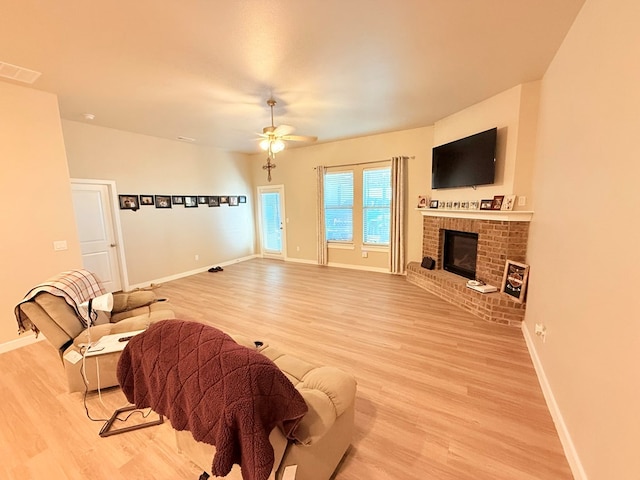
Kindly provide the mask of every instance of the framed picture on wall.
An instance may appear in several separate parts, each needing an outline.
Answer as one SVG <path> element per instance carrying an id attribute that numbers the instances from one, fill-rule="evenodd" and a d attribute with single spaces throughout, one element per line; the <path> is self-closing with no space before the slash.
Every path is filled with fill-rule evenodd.
<path id="1" fill-rule="evenodd" d="M 172 208 L 171 196 L 167 195 L 156 195 L 155 198 L 155 204 L 156 208 Z"/>
<path id="2" fill-rule="evenodd" d="M 529 273 L 529 265 L 524 264 L 510 260 L 507 260 L 505 266 L 501 288 L 501 292 L 505 293 L 513 297 L 517 302 L 522 303 L 524 302 Z"/>
<path id="3" fill-rule="evenodd" d="M 202 204 L 204 205 L 208 204 L 208 196 L 198 196 L 197 198 L 198 204 Z"/>
<path id="4" fill-rule="evenodd" d="M 172 203 L 176 205 L 183 205 L 184 203 L 184 196 L 172 196 Z"/>
<path id="5" fill-rule="evenodd" d="M 140 204 L 143 206 L 153 206 L 154 204 L 154 196 L 152 195 L 140 195 Z"/>
<path id="6" fill-rule="evenodd" d="M 217 196 L 209 196 L 208 199 L 208 206 L 211 207 L 219 207 L 219 197 Z"/>
<path id="7" fill-rule="evenodd" d="M 238 196 L 229 196 L 228 198 L 229 202 L 229 206 L 238 206 L 239 202 Z"/>
<path id="8" fill-rule="evenodd" d="M 239 196 L 238 199 L 239 203 L 247 203 L 247 197 L 245 196 Z"/>
<path id="9" fill-rule="evenodd" d="M 184 204 L 185 208 L 196 208 L 198 207 L 198 203 L 197 198 L 196 196 L 185 196 L 184 199 Z"/>
<path id="10" fill-rule="evenodd" d="M 124 195 L 119 195 L 119 203 L 120 209 L 127 209 L 135 211 L 139 209 L 139 199 L 138 195 L 122 194 Z"/>
<path id="11" fill-rule="evenodd" d="M 227 196 L 219 196 L 219 203 L 222 204 L 228 204 L 229 202 L 229 197 Z"/>

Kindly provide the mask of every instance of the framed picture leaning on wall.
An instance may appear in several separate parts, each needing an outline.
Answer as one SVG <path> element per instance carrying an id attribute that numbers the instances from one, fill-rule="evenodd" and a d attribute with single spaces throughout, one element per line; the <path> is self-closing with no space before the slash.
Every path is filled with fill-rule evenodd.
<path id="1" fill-rule="evenodd" d="M 492 210 L 492 207 L 493 199 L 482 199 L 480 203 L 480 210 Z"/>
<path id="2" fill-rule="evenodd" d="M 519 303 L 523 303 L 525 298 L 529 272 L 529 265 L 524 264 L 510 260 L 507 260 L 505 266 L 501 288 L 501 292 L 511 296 Z"/>

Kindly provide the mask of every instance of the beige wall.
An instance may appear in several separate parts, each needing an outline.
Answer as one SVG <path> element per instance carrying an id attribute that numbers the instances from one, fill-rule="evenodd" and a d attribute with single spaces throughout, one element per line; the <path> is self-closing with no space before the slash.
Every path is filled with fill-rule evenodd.
<path id="1" fill-rule="evenodd" d="M 437 122 L 434 126 L 315 145 L 286 150 L 276 158 L 277 167 L 273 172 L 273 184 L 283 184 L 285 189 L 287 224 L 287 256 L 289 260 L 316 261 L 316 204 L 315 165 L 329 166 L 387 159 L 395 155 L 406 155 L 412 157 L 408 162 L 407 261 L 420 261 L 422 256 L 422 215 L 416 210 L 418 194 L 442 200 L 479 200 L 503 194 L 525 195 L 528 204 L 515 209 L 530 209 L 533 202 L 531 183 L 535 146 L 540 81 L 517 86 Z M 474 188 L 443 189 L 431 191 L 431 153 L 433 146 L 449 142 L 494 127 L 499 128 L 496 184 Z M 329 263 L 373 269 L 388 270 L 388 252 L 368 251 L 368 258 L 362 258 L 360 244 L 356 238 L 354 250 L 329 249 Z M 266 174 L 262 169 L 265 154 L 251 155 L 253 180 L 256 185 L 267 185 Z M 354 209 L 354 218 L 362 214 L 358 209 Z M 352 167 L 359 171 L 363 166 Z"/>
<path id="2" fill-rule="evenodd" d="M 534 185 L 536 207 L 531 228 L 528 259 L 531 269 L 526 324 L 562 415 L 589 480 L 632 480 L 640 478 L 640 414 L 640 314 L 636 305 L 638 272 L 640 265 L 640 197 L 638 183 L 640 176 L 640 88 L 640 63 L 638 59 L 640 8 L 637 0 L 587 0 L 587 1 L 542 81 L 538 143 Z M 544 343 L 532 334 L 537 322 L 547 325 L 548 332 Z"/>
<path id="3" fill-rule="evenodd" d="M 285 188 L 287 227 L 287 258 L 291 260 L 316 262 L 316 174 L 314 168 L 319 165 L 328 166 L 389 159 L 393 156 L 404 155 L 416 158 L 408 159 L 408 189 L 407 198 L 409 209 L 407 216 L 407 256 L 409 260 L 421 259 L 421 244 L 422 216 L 415 209 L 418 195 L 427 194 L 430 186 L 430 169 L 433 127 L 415 129 L 290 149 L 278 154 L 276 161 L 277 167 L 273 172 L 272 184 L 282 184 Z M 355 250 L 329 250 L 329 260 L 331 264 L 344 264 L 364 268 L 388 270 L 388 253 L 370 252 L 368 258 L 362 258 L 359 245 Z M 267 185 L 266 172 L 261 168 L 265 161 L 265 154 L 251 155 L 253 178 L 255 185 Z M 362 214 L 358 211 L 354 211 L 354 217 Z"/>
<path id="4" fill-rule="evenodd" d="M 138 211 L 118 210 L 121 223 L 130 285 L 136 285 L 201 269 L 254 254 L 253 196 L 247 157 L 193 144 L 157 138 L 69 121 L 63 121 L 63 128 L 71 178 L 114 180 L 119 194 L 220 195 L 247 195 L 247 203 L 235 207 L 223 206 L 216 208 L 200 205 L 197 209 L 175 206 L 171 209 L 158 209 L 144 206 Z"/>
<path id="5" fill-rule="evenodd" d="M 533 201 L 531 190 L 531 175 L 533 163 L 537 121 L 537 109 L 539 97 L 539 81 L 517 86 L 436 122 L 434 128 L 434 145 L 441 145 L 494 127 L 498 127 L 498 135 L 496 155 L 496 176 L 494 185 L 479 186 L 475 189 L 471 188 L 438 189 L 431 192 L 431 198 L 446 201 L 491 199 L 496 195 L 506 195 L 513 194 L 526 197 L 527 205 L 515 208 L 522 210 L 529 210 Z"/>
<path id="6" fill-rule="evenodd" d="M 68 172 L 56 96 L 0 81 L 0 189 L 3 199 L 0 209 L 0 222 L 4 232 L 0 245 L 0 259 L 3 274 L 0 279 L 0 343 L 16 340 L 18 327 L 12 310 L 32 286 L 62 271 L 82 266 L 72 206 Z M 68 249 L 63 251 L 53 251 L 53 241 L 66 240 Z"/>

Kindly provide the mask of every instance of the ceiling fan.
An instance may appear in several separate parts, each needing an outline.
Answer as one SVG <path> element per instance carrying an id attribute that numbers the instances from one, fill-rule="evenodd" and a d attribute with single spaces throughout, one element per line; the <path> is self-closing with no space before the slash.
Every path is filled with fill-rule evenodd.
<path id="1" fill-rule="evenodd" d="M 276 102 L 272 97 L 266 102 L 271 111 L 271 125 L 263 128 L 263 133 L 258 135 L 264 139 L 260 143 L 260 148 L 265 151 L 267 151 L 271 159 L 275 158 L 275 154 L 281 152 L 285 147 L 285 141 L 315 142 L 318 138 L 314 136 L 291 135 L 296 128 L 288 125 L 280 125 L 276 127 L 274 124 L 274 116 L 273 112 Z"/>

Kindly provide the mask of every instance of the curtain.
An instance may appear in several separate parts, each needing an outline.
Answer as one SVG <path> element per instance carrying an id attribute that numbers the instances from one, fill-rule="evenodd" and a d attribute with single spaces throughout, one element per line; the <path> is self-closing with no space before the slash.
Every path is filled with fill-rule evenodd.
<path id="1" fill-rule="evenodd" d="M 405 180 L 406 170 L 405 165 L 407 157 L 392 157 L 391 168 L 392 197 L 391 202 L 391 222 L 390 245 L 390 272 L 394 274 L 404 274 L 405 270 L 405 236 L 404 232 L 405 214 Z"/>
<path id="2" fill-rule="evenodd" d="M 328 261 L 328 251 L 326 237 L 324 201 L 324 179 L 326 171 L 326 166 L 316 166 L 317 184 L 317 263 L 320 265 L 327 265 Z"/>

